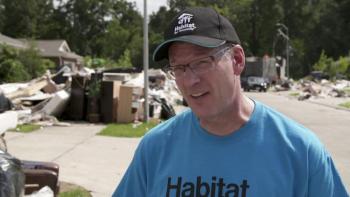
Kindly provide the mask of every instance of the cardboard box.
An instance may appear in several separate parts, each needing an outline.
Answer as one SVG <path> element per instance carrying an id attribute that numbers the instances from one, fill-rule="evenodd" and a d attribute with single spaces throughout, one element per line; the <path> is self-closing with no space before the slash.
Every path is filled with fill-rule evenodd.
<path id="1" fill-rule="evenodd" d="M 137 118 L 137 112 L 139 107 L 139 103 L 138 101 L 142 95 L 143 92 L 141 87 L 137 87 L 128 85 L 121 85 L 120 88 L 118 104 L 117 115 L 117 122 L 122 123 L 127 123 L 134 122 Z"/>
<path id="2" fill-rule="evenodd" d="M 122 85 L 121 87 L 120 85 L 120 90 L 119 94 L 120 94 L 117 111 L 117 122 L 120 123 L 129 123 L 134 121 L 134 115 L 132 112 L 132 104 L 133 88 L 132 86 L 128 86 Z"/>

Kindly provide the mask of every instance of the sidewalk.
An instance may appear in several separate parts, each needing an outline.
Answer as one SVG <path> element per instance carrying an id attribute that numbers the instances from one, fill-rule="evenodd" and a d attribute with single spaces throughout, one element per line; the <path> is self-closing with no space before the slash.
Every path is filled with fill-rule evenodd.
<path id="1" fill-rule="evenodd" d="M 95 125 L 84 123 L 74 123 L 69 127 L 48 127 L 36 132 L 26 134 L 11 132 L 7 132 L 5 138 L 7 142 L 8 149 L 10 153 L 20 159 L 42 161 L 50 161 L 58 163 L 60 168 L 59 180 L 79 185 L 89 190 L 94 197 L 106 197 L 111 195 L 132 158 L 135 149 L 140 139 L 138 138 L 114 138 L 94 135 L 104 128 L 104 125 Z"/>

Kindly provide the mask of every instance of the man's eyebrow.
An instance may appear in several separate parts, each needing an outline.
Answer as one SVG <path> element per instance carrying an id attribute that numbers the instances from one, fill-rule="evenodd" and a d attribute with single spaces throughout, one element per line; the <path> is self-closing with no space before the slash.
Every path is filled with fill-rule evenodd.
<path id="1" fill-rule="evenodd" d="M 170 63 L 170 67 L 183 67 L 187 65 L 188 64 L 181 64 L 171 65 Z"/>

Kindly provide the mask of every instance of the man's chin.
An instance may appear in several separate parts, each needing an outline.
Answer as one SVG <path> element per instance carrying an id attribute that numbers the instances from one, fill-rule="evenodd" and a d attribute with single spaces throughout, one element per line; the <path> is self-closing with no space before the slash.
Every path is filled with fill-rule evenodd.
<path id="1" fill-rule="evenodd" d="M 196 116 L 200 119 L 211 119 L 209 118 L 213 117 L 213 113 L 209 111 L 206 107 L 206 109 L 201 108 L 201 109 L 192 108 L 192 110 Z"/>

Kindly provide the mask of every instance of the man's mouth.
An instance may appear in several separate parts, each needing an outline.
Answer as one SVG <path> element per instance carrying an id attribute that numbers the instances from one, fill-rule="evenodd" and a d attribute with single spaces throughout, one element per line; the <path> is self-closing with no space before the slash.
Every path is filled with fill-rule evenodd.
<path id="1" fill-rule="evenodd" d="M 199 92 L 201 93 L 197 93 L 191 94 L 192 99 L 193 98 L 199 98 L 209 93 L 207 92 Z"/>

